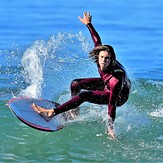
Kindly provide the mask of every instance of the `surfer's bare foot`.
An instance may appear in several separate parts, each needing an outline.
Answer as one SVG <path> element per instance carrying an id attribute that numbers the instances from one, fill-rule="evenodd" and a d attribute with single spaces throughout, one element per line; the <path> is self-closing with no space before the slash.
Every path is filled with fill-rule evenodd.
<path id="1" fill-rule="evenodd" d="M 52 109 L 48 110 L 33 103 L 32 106 L 33 109 L 38 113 L 47 121 L 51 120 L 54 115 L 55 117 L 55 113 L 54 109 Z"/>

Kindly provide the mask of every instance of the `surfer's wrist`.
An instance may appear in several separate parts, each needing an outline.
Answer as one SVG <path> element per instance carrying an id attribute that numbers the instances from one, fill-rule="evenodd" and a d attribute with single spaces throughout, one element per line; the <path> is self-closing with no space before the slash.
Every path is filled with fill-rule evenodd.
<path id="1" fill-rule="evenodd" d="M 88 27 L 93 23 L 90 22 L 88 22 L 84 24 Z"/>
<path id="2" fill-rule="evenodd" d="M 113 123 L 114 123 L 112 118 L 110 116 L 108 119 L 108 129 L 114 130 L 113 129 L 113 125 L 114 127 Z"/>

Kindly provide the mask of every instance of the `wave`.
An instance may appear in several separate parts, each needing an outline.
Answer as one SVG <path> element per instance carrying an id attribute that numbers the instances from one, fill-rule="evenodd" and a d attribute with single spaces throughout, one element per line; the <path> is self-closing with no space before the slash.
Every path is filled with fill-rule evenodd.
<path id="1" fill-rule="evenodd" d="M 59 33 L 53 36 L 47 41 L 41 40 L 37 40 L 29 47 L 22 53 L 19 48 L 15 48 L 15 50 L 5 52 L 5 58 L 4 58 L 5 62 L 1 63 L 1 69 L 0 74 L 2 83 L 0 87 L 1 93 L 1 99 L 8 97 L 19 96 L 26 96 L 38 98 L 45 98 L 51 100 L 58 101 L 62 103 L 67 99 L 69 99 L 69 96 L 65 97 L 65 92 L 71 93 L 69 91 L 69 86 L 72 80 L 76 78 L 89 77 L 95 77 L 99 76 L 97 70 L 96 65 L 91 62 L 87 55 L 93 46 L 91 42 L 80 32 L 78 34 L 64 33 Z M 163 93 L 163 81 L 159 80 L 145 79 L 137 79 L 130 72 L 130 76 L 132 83 L 132 89 L 129 101 L 128 102 L 129 105 L 128 108 L 132 108 L 141 111 L 145 111 L 151 116 L 163 117 L 163 105 L 162 101 Z M 1 52 L 0 55 L 2 59 L 4 56 Z M 61 97 L 63 94 L 63 98 Z"/>
<path id="2" fill-rule="evenodd" d="M 21 91 L 20 94 L 21 95 L 36 97 L 41 97 L 52 98 L 67 86 L 67 81 L 74 78 L 79 73 L 82 71 L 80 64 L 79 64 L 86 56 L 90 45 L 85 40 L 87 39 L 80 33 L 75 35 L 68 33 L 63 34 L 59 33 L 58 35 L 52 37 L 46 42 L 42 40 L 35 41 L 33 45 L 27 49 L 23 55 L 21 62 L 23 70 L 22 73 L 25 82 L 30 85 L 26 89 Z M 49 91 L 51 91 L 51 95 L 49 95 Z"/>

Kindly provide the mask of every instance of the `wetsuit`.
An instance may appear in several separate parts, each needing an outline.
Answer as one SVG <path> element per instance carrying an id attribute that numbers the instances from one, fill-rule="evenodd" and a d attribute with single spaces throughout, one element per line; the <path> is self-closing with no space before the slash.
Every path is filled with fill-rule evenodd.
<path id="1" fill-rule="evenodd" d="M 55 113 L 57 114 L 76 108 L 81 104 L 86 101 L 91 103 L 100 104 L 107 104 L 108 106 L 108 112 L 109 118 L 111 117 L 112 122 L 114 121 L 116 114 L 116 106 L 120 106 L 124 104 L 127 100 L 129 96 L 130 88 L 131 83 L 130 82 L 122 65 L 117 61 L 114 67 L 113 68 L 109 68 L 104 71 L 101 70 L 99 65 L 97 63 L 97 67 L 100 75 L 100 78 L 90 78 L 76 79 L 72 81 L 71 86 L 71 91 L 72 99 L 63 104 L 56 108 L 55 109 Z M 92 39 L 94 43 L 95 47 L 101 45 L 102 45 L 101 40 L 98 34 L 91 23 L 90 22 L 87 26 L 90 32 Z"/>

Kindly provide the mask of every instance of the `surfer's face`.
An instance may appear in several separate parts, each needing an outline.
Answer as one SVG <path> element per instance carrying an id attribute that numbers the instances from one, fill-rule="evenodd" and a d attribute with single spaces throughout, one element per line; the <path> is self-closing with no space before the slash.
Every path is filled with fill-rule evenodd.
<path id="1" fill-rule="evenodd" d="M 99 52 L 98 61 L 99 66 L 100 64 L 100 68 L 102 71 L 107 67 L 108 67 L 111 62 L 111 54 L 109 52 L 105 51 L 101 51 Z"/>

